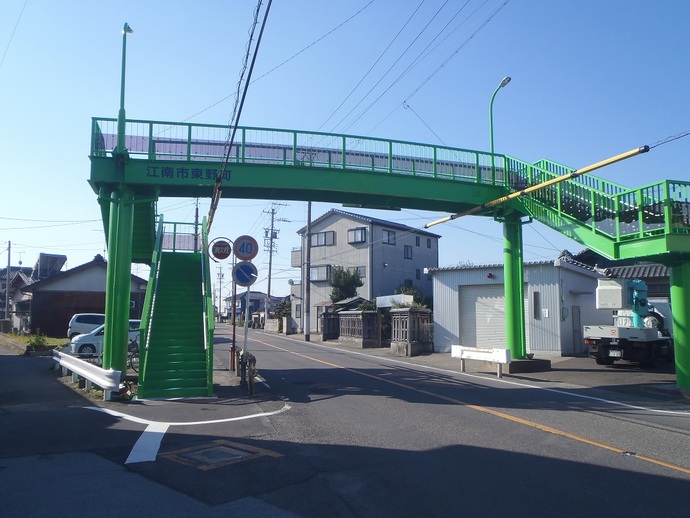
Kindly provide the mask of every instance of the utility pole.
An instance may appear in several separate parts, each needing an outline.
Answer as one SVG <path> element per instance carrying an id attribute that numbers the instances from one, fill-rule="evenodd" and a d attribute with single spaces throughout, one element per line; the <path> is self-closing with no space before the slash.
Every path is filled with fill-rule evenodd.
<path id="1" fill-rule="evenodd" d="M 310 342 L 310 286 L 311 240 L 311 200 L 307 204 L 307 222 L 305 235 L 306 255 L 305 267 L 306 273 L 304 276 L 304 325 L 304 333 L 305 341 Z"/>
<path id="2" fill-rule="evenodd" d="M 275 218 L 277 210 L 275 206 L 287 204 L 279 204 L 274 202 L 270 211 L 263 211 L 266 213 L 270 213 L 271 221 L 270 228 L 265 228 L 264 245 L 264 250 L 269 252 L 268 280 L 267 293 L 265 304 L 264 321 L 264 325 L 266 324 L 269 316 L 269 303 L 271 296 L 272 259 L 273 253 L 275 250 L 274 240 L 278 239 L 278 231 L 275 227 L 275 222 L 290 222 L 286 218 Z"/>
<path id="3" fill-rule="evenodd" d="M 219 323 L 221 318 L 222 300 L 222 281 L 224 276 L 222 272 L 222 268 L 220 265 L 218 268 L 218 321 Z"/>
<path id="4" fill-rule="evenodd" d="M 5 294 L 5 319 L 9 321 L 10 315 L 10 280 L 11 258 L 11 241 L 8 241 L 8 260 L 6 273 Z"/>

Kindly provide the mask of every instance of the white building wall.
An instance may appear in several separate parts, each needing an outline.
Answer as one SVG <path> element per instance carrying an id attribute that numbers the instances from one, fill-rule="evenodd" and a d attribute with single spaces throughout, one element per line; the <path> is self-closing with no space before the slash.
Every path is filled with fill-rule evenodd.
<path id="1" fill-rule="evenodd" d="M 503 285 L 503 268 L 499 265 L 478 269 L 466 269 L 440 270 L 432 273 L 434 308 L 434 351 L 450 353 L 452 345 L 458 345 L 460 333 L 459 324 L 460 320 L 459 309 L 459 286 L 478 285 L 486 284 L 490 281 L 496 284 Z M 494 278 L 488 278 L 490 273 Z"/>
<path id="2" fill-rule="evenodd" d="M 546 353 L 561 354 L 561 338 L 559 288 L 559 271 L 550 263 L 542 264 L 526 265 L 524 274 L 526 307 L 525 316 L 525 324 L 528 338 L 527 353 Z"/>
<path id="3" fill-rule="evenodd" d="M 610 314 L 596 310 L 594 300 L 598 274 L 558 260 L 556 263 L 538 263 L 525 265 L 524 271 L 525 291 L 525 320 L 527 352 L 543 355 L 572 355 L 582 353 L 581 326 L 587 323 L 610 323 Z M 486 295 L 492 295 L 497 290 L 490 288 L 499 285 L 503 288 L 503 265 L 441 270 L 433 271 L 434 311 L 434 351 L 439 352 L 450 352 L 451 345 L 459 343 L 462 334 L 460 329 L 459 296 L 463 287 L 472 286 L 474 292 L 481 294 L 481 286 L 487 286 Z M 579 313 L 579 323 L 572 313 Z M 481 330 L 477 330 L 477 336 L 482 336 Z M 502 335 L 505 338 L 505 329 L 501 329 Z"/>
<path id="4" fill-rule="evenodd" d="M 582 326 L 587 325 L 605 324 L 612 325 L 612 311 L 596 310 L 596 296 L 597 278 L 602 276 L 590 271 L 585 271 L 567 263 L 556 260 L 556 264 L 560 264 L 561 286 L 561 341 L 564 355 L 579 355 L 587 352 L 582 339 Z"/>

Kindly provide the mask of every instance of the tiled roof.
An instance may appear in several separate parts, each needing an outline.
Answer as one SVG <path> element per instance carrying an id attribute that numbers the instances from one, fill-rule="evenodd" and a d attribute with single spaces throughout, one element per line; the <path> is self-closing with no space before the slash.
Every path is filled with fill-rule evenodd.
<path id="1" fill-rule="evenodd" d="M 669 270 L 667 266 L 655 263 L 648 263 L 646 264 L 642 264 L 626 266 L 608 267 L 612 277 L 627 278 L 627 279 L 636 278 L 665 278 L 669 277 Z"/>

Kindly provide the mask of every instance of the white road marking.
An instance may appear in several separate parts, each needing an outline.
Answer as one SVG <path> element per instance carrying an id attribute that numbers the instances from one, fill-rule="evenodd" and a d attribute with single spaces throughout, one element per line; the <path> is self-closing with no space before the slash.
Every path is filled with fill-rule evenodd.
<path id="1" fill-rule="evenodd" d="M 164 423 L 152 423 L 146 429 L 135 444 L 124 464 L 155 461 L 158 452 L 163 438 L 169 426 Z"/>
<path id="2" fill-rule="evenodd" d="M 170 426 L 194 426 L 208 424 L 224 423 L 271 416 L 279 414 L 291 409 L 289 403 L 284 403 L 283 407 L 275 411 L 236 417 L 204 421 L 182 422 L 167 422 L 153 421 L 130 415 L 110 409 L 98 407 L 84 407 L 85 409 L 102 412 L 111 416 L 123 419 L 140 424 L 144 424 L 148 426 L 135 444 L 126 461 L 125 464 L 154 461 L 160 448 L 163 437 Z"/>

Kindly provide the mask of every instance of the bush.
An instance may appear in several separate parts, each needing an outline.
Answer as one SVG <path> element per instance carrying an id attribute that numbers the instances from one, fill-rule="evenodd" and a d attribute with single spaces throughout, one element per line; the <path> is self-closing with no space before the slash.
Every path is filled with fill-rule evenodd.
<path id="1" fill-rule="evenodd" d="M 30 335 L 28 339 L 27 344 L 35 348 L 43 348 L 47 346 L 47 340 L 45 336 L 41 334 L 40 329 L 36 335 Z"/>

